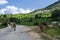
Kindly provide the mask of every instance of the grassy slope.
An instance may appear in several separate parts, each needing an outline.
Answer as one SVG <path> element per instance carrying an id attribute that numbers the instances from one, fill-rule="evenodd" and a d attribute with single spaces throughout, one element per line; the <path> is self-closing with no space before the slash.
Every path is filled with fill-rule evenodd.
<path id="1" fill-rule="evenodd" d="M 50 27 L 49 29 L 44 31 L 46 33 L 52 37 L 55 37 L 60 36 L 60 28 L 56 27 Z"/>

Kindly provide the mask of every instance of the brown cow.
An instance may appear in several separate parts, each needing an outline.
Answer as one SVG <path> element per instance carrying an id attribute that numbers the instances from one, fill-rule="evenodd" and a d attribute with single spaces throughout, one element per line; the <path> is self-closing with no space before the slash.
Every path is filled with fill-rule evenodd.
<path id="1" fill-rule="evenodd" d="M 46 30 L 49 29 L 48 24 L 47 24 L 43 22 L 38 24 L 38 28 L 40 28 L 40 30 L 42 33 L 45 27 Z"/>
<path id="2" fill-rule="evenodd" d="M 14 22 L 13 25 L 14 31 L 16 31 L 16 22 Z"/>
<path id="3" fill-rule="evenodd" d="M 11 29 L 15 29 L 13 30 L 16 31 L 16 22 L 12 22 L 11 25 Z"/>

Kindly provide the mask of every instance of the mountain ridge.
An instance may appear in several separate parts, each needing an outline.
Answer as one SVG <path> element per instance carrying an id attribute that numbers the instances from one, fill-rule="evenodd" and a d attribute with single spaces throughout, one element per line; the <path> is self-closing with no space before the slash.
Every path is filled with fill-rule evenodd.
<path id="1" fill-rule="evenodd" d="M 60 1 L 58 1 L 44 8 L 45 9 L 50 9 L 58 7 L 60 7 Z"/>
<path id="2" fill-rule="evenodd" d="M 60 0 L 56 2 L 42 9 L 39 9 L 35 10 L 32 12 L 30 13 L 35 13 L 40 11 L 51 10 L 60 9 Z"/>

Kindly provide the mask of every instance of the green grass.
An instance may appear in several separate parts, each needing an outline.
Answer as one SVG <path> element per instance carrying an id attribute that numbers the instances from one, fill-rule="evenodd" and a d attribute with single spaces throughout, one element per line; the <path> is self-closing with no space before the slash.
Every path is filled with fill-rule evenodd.
<path id="1" fill-rule="evenodd" d="M 52 37 L 60 36 L 60 28 L 56 27 L 50 27 L 50 29 L 44 31 L 44 32 Z"/>
<path id="2" fill-rule="evenodd" d="M 21 22 L 20 25 L 32 26 L 34 26 L 34 22 Z"/>

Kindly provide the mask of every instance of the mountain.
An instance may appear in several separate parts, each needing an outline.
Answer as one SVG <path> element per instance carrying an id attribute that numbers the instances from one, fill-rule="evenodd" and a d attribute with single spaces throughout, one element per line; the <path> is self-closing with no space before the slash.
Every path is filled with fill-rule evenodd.
<path id="1" fill-rule="evenodd" d="M 37 13 L 35 14 L 40 13 L 44 11 L 48 11 L 51 10 L 60 9 L 60 0 L 56 2 L 42 9 L 39 9 L 35 10 L 32 12 L 30 13 Z"/>
<path id="2" fill-rule="evenodd" d="M 48 10 L 53 9 L 60 9 L 60 1 L 58 1 L 54 3 L 44 8 L 44 9 Z"/>

